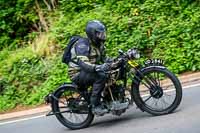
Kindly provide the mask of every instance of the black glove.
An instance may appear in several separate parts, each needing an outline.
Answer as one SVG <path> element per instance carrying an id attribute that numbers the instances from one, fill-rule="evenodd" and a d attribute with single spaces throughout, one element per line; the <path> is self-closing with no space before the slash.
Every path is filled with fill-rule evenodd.
<path id="1" fill-rule="evenodd" d="M 110 63 L 113 62 L 114 59 L 113 59 L 109 57 L 105 57 L 107 58 L 103 61 L 106 63 Z"/>
<path id="2" fill-rule="evenodd" d="M 105 63 L 101 65 L 96 65 L 95 67 L 95 71 L 98 72 L 105 72 L 111 70 L 111 64 L 109 63 Z"/>

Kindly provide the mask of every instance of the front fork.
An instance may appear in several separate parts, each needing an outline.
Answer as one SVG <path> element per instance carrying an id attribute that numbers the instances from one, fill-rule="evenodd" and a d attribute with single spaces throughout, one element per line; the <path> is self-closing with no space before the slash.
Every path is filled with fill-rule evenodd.
<path id="1" fill-rule="evenodd" d="M 138 84 L 138 82 L 142 82 L 146 88 L 147 87 L 149 89 L 152 95 L 155 93 L 157 93 L 157 90 L 159 89 L 157 89 L 159 85 L 156 80 L 151 77 L 147 76 L 144 75 L 141 70 L 136 68 L 132 68 L 131 75 L 129 72 L 129 78 L 130 76 L 133 80 L 134 84 Z"/>

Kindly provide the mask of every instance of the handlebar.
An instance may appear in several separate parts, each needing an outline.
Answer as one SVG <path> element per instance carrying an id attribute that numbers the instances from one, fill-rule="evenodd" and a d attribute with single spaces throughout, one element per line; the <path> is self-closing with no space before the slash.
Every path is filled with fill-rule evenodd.
<path id="1" fill-rule="evenodd" d="M 134 49 L 129 49 L 127 52 L 123 52 L 120 48 L 118 51 L 119 55 L 115 60 L 121 59 L 126 60 L 136 59 L 140 58 L 140 55 L 138 50 L 133 48 Z"/>

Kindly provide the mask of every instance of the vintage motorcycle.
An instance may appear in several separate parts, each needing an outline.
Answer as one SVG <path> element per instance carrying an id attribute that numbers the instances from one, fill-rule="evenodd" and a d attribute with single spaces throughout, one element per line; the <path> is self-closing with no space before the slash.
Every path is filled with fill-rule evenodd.
<path id="1" fill-rule="evenodd" d="M 106 72 L 107 76 L 107 82 L 103 91 L 101 95 L 101 103 L 108 109 L 107 113 L 111 113 L 119 116 L 125 112 L 134 102 L 138 108 L 149 113 L 153 115 L 161 115 L 168 114 L 174 111 L 179 105 L 181 101 L 182 97 L 182 87 L 177 77 L 165 67 L 163 61 L 159 59 L 150 59 L 145 61 L 144 65 L 140 65 L 134 60 L 139 57 L 139 52 L 134 49 L 129 49 L 128 52 L 124 52 L 121 50 L 119 50 L 119 56 L 114 60 L 118 65 L 116 69 Z M 91 86 L 86 89 L 73 83 L 65 83 L 59 87 L 52 93 L 51 93 L 45 97 L 45 101 L 51 105 L 52 111 L 47 114 L 46 116 L 55 115 L 60 122 L 65 126 L 71 129 L 79 129 L 87 127 L 90 125 L 94 118 L 95 114 L 92 113 L 90 104 Z"/>

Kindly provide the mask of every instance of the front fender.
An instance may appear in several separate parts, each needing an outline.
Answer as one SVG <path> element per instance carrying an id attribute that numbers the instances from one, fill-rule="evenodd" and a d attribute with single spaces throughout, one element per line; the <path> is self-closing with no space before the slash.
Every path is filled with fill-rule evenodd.
<path id="1" fill-rule="evenodd" d="M 138 68 L 135 74 L 135 75 L 132 80 L 132 89 L 136 87 L 133 86 L 138 86 L 138 84 L 143 77 L 143 72 L 144 72 L 149 69 L 168 69 L 164 66 L 160 65 L 150 65 L 140 68 Z"/>
<path id="2" fill-rule="evenodd" d="M 144 71 L 148 69 L 158 68 L 161 69 L 168 69 L 164 66 L 160 65 L 150 65 L 139 69 L 139 71 L 143 72 Z"/>

